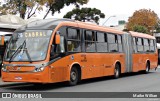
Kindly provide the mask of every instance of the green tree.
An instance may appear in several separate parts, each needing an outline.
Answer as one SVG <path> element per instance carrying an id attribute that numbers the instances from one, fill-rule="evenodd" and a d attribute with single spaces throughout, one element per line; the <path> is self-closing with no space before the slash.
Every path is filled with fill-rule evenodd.
<path id="1" fill-rule="evenodd" d="M 64 18 L 68 18 L 77 20 L 85 22 L 85 21 L 89 21 L 92 20 L 96 22 L 98 25 L 99 23 L 99 19 L 101 18 L 105 18 L 105 14 L 101 12 L 101 10 L 94 8 L 80 8 L 82 9 L 77 8 L 75 10 L 74 8 L 71 12 L 70 10 L 65 16 L 64 14 Z"/>
<path id="2" fill-rule="evenodd" d="M 156 33 L 160 33 L 160 19 L 155 27 Z"/>
<path id="3" fill-rule="evenodd" d="M 144 26 L 138 25 L 134 25 L 133 27 L 133 31 L 138 32 L 145 33 L 149 33 L 148 29 Z"/>
<path id="4" fill-rule="evenodd" d="M 27 19 L 31 17 L 35 14 L 36 14 L 36 11 L 41 11 L 43 10 L 43 6 L 45 6 L 49 9 L 48 10 L 45 15 L 44 18 L 46 18 L 46 17 L 50 11 L 52 11 L 52 15 L 53 14 L 58 11 L 59 13 L 61 9 L 65 6 L 69 6 L 71 4 L 75 4 L 77 6 L 84 4 L 85 4 L 89 1 L 87 0 L 6 0 L 6 3 L 1 6 L 0 9 L 0 14 L 19 14 L 22 19 L 27 18 Z"/>
<path id="5" fill-rule="evenodd" d="M 157 27 L 156 29 L 156 33 L 160 33 L 160 27 Z"/>
<path id="6" fill-rule="evenodd" d="M 89 0 L 48 0 L 51 1 L 47 3 L 48 10 L 43 19 L 45 19 L 47 15 L 48 15 L 51 10 L 52 14 L 52 15 L 56 12 L 58 11 L 60 14 L 60 10 L 65 6 L 70 6 L 68 5 L 73 4 L 77 7 L 81 6 L 79 5 L 87 4 Z M 53 1 L 55 2 L 50 2 Z"/>
<path id="7" fill-rule="evenodd" d="M 22 18 L 24 19 L 26 15 L 27 17 L 27 19 L 34 15 L 38 9 L 39 11 L 43 10 L 42 6 L 45 4 L 43 3 L 39 0 L 6 0 L 6 3 L 1 6 L 0 9 L 0 13 L 3 14 L 19 14 L 21 18 Z"/>

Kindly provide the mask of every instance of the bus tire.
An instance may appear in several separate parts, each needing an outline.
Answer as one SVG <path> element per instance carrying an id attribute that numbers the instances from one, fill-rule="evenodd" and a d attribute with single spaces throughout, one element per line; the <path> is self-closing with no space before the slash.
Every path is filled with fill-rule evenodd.
<path id="1" fill-rule="evenodd" d="M 72 68 L 70 72 L 70 79 L 69 84 L 70 86 L 74 86 L 78 83 L 79 79 L 79 75 L 78 70 L 76 67 L 72 67 Z"/>
<path id="2" fill-rule="evenodd" d="M 118 64 L 115 65 L 114 74 L 114 78 L 117 79 L 120 77 L 120 65 Z"/>
<path id="3" fill-rule="evenodd" d="M 146 72 L 146 74 L 149 73 L 150 69 L 150 65 L 148 61 L 146 64 L 145 74 Z"/>

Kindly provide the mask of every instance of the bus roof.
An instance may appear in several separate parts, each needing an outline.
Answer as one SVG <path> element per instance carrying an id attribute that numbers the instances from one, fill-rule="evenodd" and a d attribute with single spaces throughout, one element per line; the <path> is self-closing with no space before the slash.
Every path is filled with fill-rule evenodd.
<path id="1" fill-rule="evenodd" d="M 155 39 L 155 37 L 144 33 L 135 32 L 131 31 L 128 32 L 133 36 L 138 37 L 148 38 L 151 39 Z"/>
<path id="2" fill-rule="evenodd" d="M 73 21 L 75 20 L 67 19 L 47 19 L 43 20 L 37 20 L 32 22 L 26 25 L 28 26 L 25 26 L 29 29 L 38 29 L 36 28 L 41 29 L 52 29 L 60 23 L 64 21 Z"/>
<path id="3" fill-rule="evenodd" d="M 50 18 L 52 19 L 38 20 L 37 20 L 27 24 L 25 27 L 25 28 L 30 29 L 53 29 L 58 25 L 61 23 L 62 25 L 75 26 L 83 28 L 85 28 L 93 30 L 106 31 L 104 32 L 108 31 L 107 32 L 117 33 L 121 34 L 124 33 L 124 32 L 111 28 L 100 26 L 99 26 L 95 24 L 87 23 L 74 20 L 68 19 L 56 19 Z"/>
<path id="4" fill-rule="evenodd" d="M 12 32 L 6 32 L 0 31 L 0 36 L 3 35 L 7 35 L 5 36 L 11 35 L 14 33 Z"/>
<path id="5" fill-rule="evenodd" d="M 27 24 L 28 25 L 25 25 L 16 30 L 16 31 L 28 29 L 54 29 L 57 25 L 61 25 L 65 26 L 65 25 L 69 26 L 73 26 L 82 28 L 86 28 L 91 30 L 95 30 L 107 32 L 119 34 L 124 34 L 124 32 L 119 30 L 108 27 L 100 26 L 95 24 L 83 22 L 78 21 L 69 19 L 57 19 L 51 18 L 49 19 L 37 20 Z"/>
<path id="6" fill-rule="evenodd" d="M 29 29 L 54 29 L 57 25 L 62 26 L 62 25 L 65 26 L 71 26 L 83 28 L 91 30 L 96 30 L 106 32 L 120 34 L 124 34 L 125 32 L 112 28 L 108 27 L 100 26 L 95 24 L 82 22 L 69 19 L 56 19 L 50 18 L 52 19 L 38 20 L 34 21 L 22 27 L 15 31 Z M 129 32 L 132 36 L 139 37 L 154 39 L 155 39 L 155 37 L 147 34 L 141 33 L 130 31 Z"/>
<path id="7" fill-rule="evenodd" d="M 55 19 L 51 18 L 49 19 L 42 19 L 34 21 L 31 22 L 26 25 L 23 26 L 16 30 L 16 31 L 28 29 L 53 29 L 60 23 L 64 21 L 72 21 L 72 22 L 75 20 L 67 19 Z"/>
<path id="8" fill-rule="evenodd" d="M 61 22 L 61 27 L 62 25 L 65 26 L 73 26 L 83 28 L 90 30 L 97 30 L 98 31 L 107 32 L 119 34 L 124 34 L 124 32 L 119 30 L 108 27 L 105 27 L 90 23 L 88 23 L 77 21 L 72 22 L 64 21 L 65 22 Z"/>
<path id="9" fill-rule="evenodd" d="M 101 26 L 94 24 L 81 22 L 78 22 L 78 25 L 85 28 L 87 27 L 88 28 L 95 30 L 109 32 L 119 34 L 124 34 L 124 32 L 110 27 L 107 27 Z"/>

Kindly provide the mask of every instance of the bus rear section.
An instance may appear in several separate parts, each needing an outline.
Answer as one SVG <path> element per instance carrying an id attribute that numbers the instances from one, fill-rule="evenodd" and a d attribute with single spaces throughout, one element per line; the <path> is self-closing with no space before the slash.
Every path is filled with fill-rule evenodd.
<path id="1" fill-rule="evenodd" d="M 151 69 L 157 68 L 158 56 L 157 50 L 155 37 L 143 33 L 139 33 L 130 31 L 130 33 L 132 37 L 132 44 L 133 52 L 131 58 L 132 56 L 132 70 L 133 72 L 144 71 L 147 73 Z"/>

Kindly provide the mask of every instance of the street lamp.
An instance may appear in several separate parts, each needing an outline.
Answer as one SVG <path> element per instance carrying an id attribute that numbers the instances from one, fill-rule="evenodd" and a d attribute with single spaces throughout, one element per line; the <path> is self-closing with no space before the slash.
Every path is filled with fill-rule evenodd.
<path id="1" fill-rule="evenodd" d="M 117 17 L 115 15 L 108 17 L 108 18 L 102 25 L 102 26 L 112 17 Z"/>

